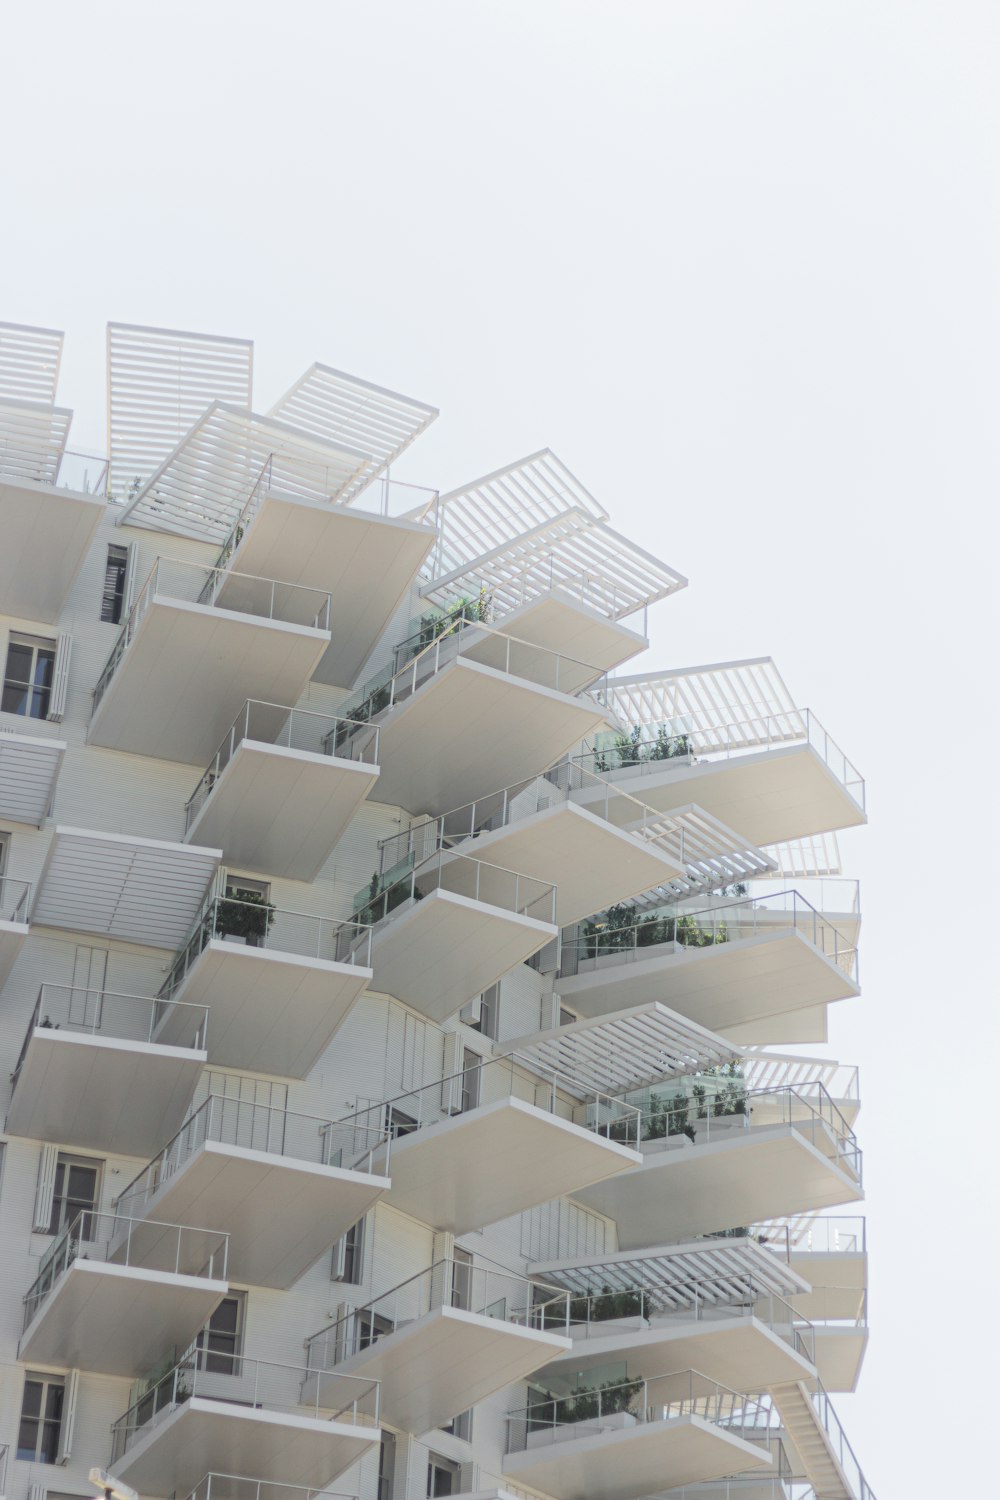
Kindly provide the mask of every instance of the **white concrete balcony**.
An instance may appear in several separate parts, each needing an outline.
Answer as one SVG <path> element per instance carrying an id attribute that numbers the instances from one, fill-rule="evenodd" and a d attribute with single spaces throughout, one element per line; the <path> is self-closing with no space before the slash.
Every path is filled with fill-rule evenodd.
<path id="1" fill-rule="evenodd" d="M 789 1266 L 809 1284 L 810 1289 L 789 1297 L 794 1307 L 813 1322 L 816 1336 L 817 1366 L 823 1385 L 832 1392 L 855 1391 L 868 1345 L 868 1261 L 865 1218 L 858 1216 L 821 1216 L 790 1221 L 787 1226 Z"/>
<path id="2" fill-rule="evenodd" d="M 565 1004 L 587 1017 L 658 1000 L 707 1028 L 722 1033 L 766 1019 L 780 1029 L 784 1017 L 859 995 L 857 949 L 795 890 L 773 895 L 730 900 L 695 909 L 692 903 L 654 908 L 602 914 L 564 937 L 557 988 Z"/>
<path id="3" fill-rule="evenodd" d="M 644 1133 L 642 1166 L 576 1193 L 578 1200 L 617 1221 L 620 1249 L 662 1244 L 792 1214 L 836 1206 L 862 1198 L 861 1155 L 854 1136 L 821 1085 L 750 1093 L 734 1078 L 716 1095 L 666 1084 L 663 1090 L 643 1090 Z"/>
<path id="4" fill-rule="evenodd" d="M 4 983 L 14 964 L 29 933 L 29 914 L 32 903 L 32 883 L 8 877 L 0 877 L 0 987 Z"/>
<path id="5" fill-rule="evenodd" d="M 40 827 L 52 810 L 56 786 L 66 746 L 64 741 L 27 735 L 5 729 L 0 732 L 0 817 L 16 822 Z"/>
<path id="6" fill-rule="evenodd" d="M 503 634 L 479 622 L 460 618 L 408 658 L 409 642 L 397 649 L 397 660 L 338 708 L 347 719 L 380 724 L 380 775 L 372 799 L 404 807 L 413 814 L 439 815 L 448 809 L 491 793 L 496 787 L 541 773 L 605 720 L 606 711 L 585 691 L 602 675 L 600 669 Z M 332 753 L 344 754 L 339 744 Z"/>
<path id="7" fill-rule="evenodd" d="M 725 714 L 712 710 L 687 712 L 656 727 L 648 724 L 614 739 L 577 759 L 579 764 L 610 779 L 656 810 L 668 811 L 693 801 L 758 845 L 772 845 L 865 823 L 865 781 L 807 707 L 779 713 L 759 715 L 728 723 Z"/>
<path id="8" fill-rule="evenodd" d="M 343 922 L 274 907 L 269 903 L 218 895 L 208 900 L 176 955 L 160 991 L 161 1011 L 155 1031 L 155 1041 L 175 1046 L 178 1027 L 185 1027 L 185 1005 L 207 1006 L 212 1015 L 207 1043 L 208 1061 L 225 1067 L 295 1078 L 306 1077 L 372 979 L 371 929 L 354 922 Z"/>
<path id="9" fill-rule="evenodd" d="M 859 1070 L 857 1066 L 841 1064 L 833 1060 L 753 1050 L 741 1056 L 739 1067 L 749 1090 L 757 1096 L 756 1123 L 762 1123 L 767 1117 L 769 1092 L 789 1086 L 809 1093 L 817 1084 L 822 1086 L 827 1096 L 844 1121 L 851 1127 L 855 1126 L 861 1108 Z"/>
<path id="10" fill-rule="evenodd" d="M 280 704 L 297 702 L 330 641 L 330 592 L 160 556 L 142 586 L 96 686 L 88 741 L 95 745 L 204 766 L 215 753 L 224 734 L 247 699 Z"/>
<path id="11" fill-rule="evenodd" d="M 248 700 L 226 734 L 185 806 L 185 840 L 221 846 L 227 863 L 235 868 L 305 881 L 313 881 L 379 775 L 377 727 L 367 726 L 365 733 L 340 735 L 344 756 L 331 753 L 343 721 L 333 716 Z"/>
<path id="12" fill-rule="evenodd" d="M 604 1383 L 591 1390 L 582 1383 L 573 1394 L 537 1398 L 528 1408 L 508 1415 L 507 1453 L 502 1467 L 510 1483 L 527 1485 L 559 1500 L 632 1500 L 667 1488 L 711 1480 L 739 1471 L 768 1466 L 770 1458 L 756 1403 L 692 1370 L 655 1379 Z"/>
<path id="13" fill-rule="evenodd" d="M 355 919 L 367 931 L 371 923 L 372 989 L 398 999 L 439 1023 L 558 937 L 555 890 L 552 884 L 460 854 L 439 850 L 415 865 L 410 858 L 381 878 L 377 875 L 355 897 Z M 356 939 L 345 931 L 344 957 Z"/>
<path id="14" fill-rule="evenodd" d="M 150 1156 L 185 1120 L 207 1056 L 205 1045 L 208 1008 L 197 1005 L 177 1005 L 172 1045 L 153 1040 L 161 1008 L 154 999 L 102 990 L 42 984 L 13 1077 L 13 1091 L 5 1128 L 12 1134 L 117 1155 Z"/>
<path id="15" fill-rule="evenodd" d="M 80 1369 L 106 1375 L 137 1377 L 194 1340 L 228 1290 L 227 1269 L 228 1236 L 214 1231 L 88 1211 L 78 1215 L 44 1255 L 37 1277 L 24 1298 L 24 1314 L 18 1358 L 26 1363 Z"/>
<path id="16" fill-rule="evenodd" d="M 306 1341 L 309 1369 L 340 1371 L 381 1382 L 383 1420 L 402 1431 L 418 1434 L 443 1425 L 454 1416 L 528 1375 L 571 1346 L 566 1334 L 568 1293 L 546 1288 L 488 1262 L 464 1263 L 445 1258 L 361 1307 L 349 1311 Z"/>
<path id="17" fill-rule="evenodd" d="M 638 1164 L 639 1110 L 597 1093 L 568 1075 L 560 1075 L 512 1056 L 481 1060 L 474 1066 L 413 1091 L 369 1106 L 340 1124 L 360 1126 L 363 1143 L 386 1131 L 386 1143 L 372 1153 L 372 1170 L 391 1172 L 392 1186 L 385 1200 L 393 1207 L 437 1228 L 459 1234 L 499 1221 Z"/>
<path id="18" fill-rule="evenodd" d="M 310 1487 L 244 1477 L 238 1475 L 218 1472 L 206 1474 L 185 1500 L 317 1500 L 315 1490 Z M 324 1493 L 324 1500 L 359 1500 L 356 1493 L 326 1489 Z"/>
<path id="19" fill-rule="evenodd" d="M 213 1094 L 192 1114 L 172 1140 L 123 1190 L 115 1202 L 116 1212 L 135 1218 L 194 1222 L 230 1235 L 230 1275 L 238 1282 L 286 1289 L 363 1216 L 390 1186 L 389 1179 L 370 1169 L 371 1153 L 383 1138 L 362 1139 L 357 1126 L 349 1130 L 324 1120 Z M 339 1165 L 345 1158 L 355 1163 L 350 1168 Z"/>
<path id="20" fill-rule="evenodd" d="M 378 1383 L 205 1350 L 194 1350 L 172 1369 L 155 1380 L 113 1425 L 110 1466 L 116 1475 L 145 1496 L 166 1498 L 191 1492 L 209 1472 L 231 1472 L 242 1466 L 257 1480 L 323 1490 L 381 1440 Z"/>
<path id="21" fill-rule="evenodd" d="M 614 602 L 609 613 L 605 612 L 599 590 L 590 576 L 582 575 L 567 579 L 546 591 L 527 595 L 522 603 L 513 603 L 509 611 L 492 619 L 495 628 L 537 645 L 592 663 L 603 671 L 611 671 L 648 648 L 646 609 L 638 615 L 639 630 L 627 625 L 616 615 Z"/>

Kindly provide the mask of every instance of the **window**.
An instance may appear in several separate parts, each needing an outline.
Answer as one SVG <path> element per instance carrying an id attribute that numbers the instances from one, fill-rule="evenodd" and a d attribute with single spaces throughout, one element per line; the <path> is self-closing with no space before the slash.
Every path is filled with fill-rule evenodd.
<path id="1" fill-rule="evenodd" d="M 61 1428 L 63 1416 L 65 1382 L 62 1376 L 29 1371 L 26 1376 L 23 1393 L 17 1448 L 17 1458 L 24 1461 L 51 1464 L 55 1464 L 59 1458 Z"/>
<path id="2" fill-rule="evenodd" d="M 395 1465 L 395 1437 L 391 1434 L 384 1432 L 379 1451 L 378 1490 L 378 1500 L 392 1500 L 393 1480 Z"/>
<path id="3" fill-rule="evenodd" d="M 391 1319 L 367 1310 L 359 1310 L 355 1316 L 357 1343 L 356 1353 L 371 1347 L 381 1337 L 393 1331 L 395 1326 Z"/>
<path id="4" fill-rule="evenodd" d="M 241 1292 L 226 1296 L 216 1309 L 205 1328 L 199 1334 L 196 1341 L 197 1368 L 213 1373 L 234 1375 L 239 1373 L 239 1359 L 242 1353 L 245 1318 L 246 1294 Z"/>
<path id="5" fill-rule="evenodd" d="M 11 834 L 7 831 L 0 831 L 0 878 L 6 875 Z"/>
<path id="6" fill-rule="evenodd" d="M 442 1425 L 441 1431 L 463 1441 L 472 1442 L 472 1422 L 473 1412 L 471 1408 L 454 1417 L 450 1422 Z"/>
<path id="7" fill-rule="evenodd" d="M 10 632 L 1 706 L 4 712 L 45 720 L 49 711 L 53 681 L 56 644 L 50 639 Z"/>
<path id="8" fill-rule="evenodd" d="M 98 1206 L 103 1163 L 89 1158 L 79 1158 L 59 1153 L 57 1160 L 55 1182 L 48 1233 L 58 1234 L 80 1214 L 84 1215 L 80 1228 L 80 1238 L 90 1241 L 94 1235 L 93 1211 Z"/>
<path id="9" fill-rule="evenodd" d="M 334 1247 L 331 1279 L 352 1284 L 359 1284 L 363 1281 L 364 1219 L 358 1221 Z"/>
<path id="10" fill-rule="evenodd" d="M 416 1118 L 391 1105 L 385 1105 L 385 1128 L 391 1135 L 391 1139 L 398 1139 L 414 1131 L 419 1127 Z"/>
<path id="11" fill-rule="evenodd" d="M 119 624 L 121 620 L 125 591 L 128 560 L 128 550 L 125 546 L 109 544 L 107 554 L 106 568 L 100 615 L 101 622 Z"/>
<path id="12" fill-rule="evenodd" d="M 481 1069 L 483 1060 L 476 1052 L 464 1048 L 463 1057 L 462 1089 L 461 1100 L 461 1113 L 476 1108 L 480 1101 L 480 1091 Z"/>
<path id="13" fill-rule="evenodd" d="M 477 1002 L 466 1008 L 473 1017 L 467 1020 L 465 1012 L 460 1016 L 470 1027 L 493 1040 L 497 1039 L 499 1012 L 500 986 L 498 982 L 478 996 L 478 1017 L 472 1012 Z"/>
<path id="14" fill-rule="evenodd" d="M 457 1482 L 459 1474 L 459 1465 L 447 1459 L 433 1453 L 429 1455 L 426 1493 L 430 1500 L 434 1497 L 449 1496 L 457 1492 Z"/>
<path id="15" fill-rule="evenodd" d="M 453 1258 L 451 1304 L 453 1307 L 468 1311 L 472 1309 L 473 1257 L 471 1253 L 458 1247 L 454 1247 Z"/>

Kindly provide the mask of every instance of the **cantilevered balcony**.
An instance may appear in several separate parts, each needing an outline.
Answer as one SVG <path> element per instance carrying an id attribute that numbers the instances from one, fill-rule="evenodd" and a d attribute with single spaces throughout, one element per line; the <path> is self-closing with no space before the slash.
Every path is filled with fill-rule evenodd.
<path id="1" fill-rule="evenodd" d="M 570 748 L 605 721 L 605 710 L 585 690 L 601 676 L 600 669 L 495 631 L 479 621 L 458 618 L 409 659 L 390 666 L 339 707 L 346 719 L 380 724 L 380 774 L 371 799 L 404 807 L 413 814 L 440 814 L 457 805 L 488 794 L 510 781 L 536 775 L 564 757 Z M 344 755 L 342 745 L 335 742 L 333 754 Z"/>
<path id="2" fill-rule="evenodd" d="M 580 1201 L 617 1221 L 621 1249 L 660 1244 L 791 1214 L 843 1204 L 861 1198 L 861 1156 L 856 1139 L 821 1085 L 747 1092 L 738 1078 L 718 1079 L 715 1092 L 707 1079 L 685 1089 L 672 1084 L 626 1096 L 630 1102 L 641 1102 L 644 1118 L 643 1165 L 575 1194 Z"/>
<path id="3" fill-rule="evenodd" d="M 378 777 L 378 728 L 368 725 L 363 733 L 339 734 L 343 722 L 335 717 L 267 703 L 246 702 L 185 805 L 185 840 L 221 846 L 229 866 L 299 880 L 313 880 Z M 342 756 L 331 751 L 338 738 L 344 752 Z"/>
<path id="4" fill-rule="evenodd" d="M 290 1484 L 279 1481 L 265 1481 L 233 1474 L 217 1472 L 206 1474 L 185 1500 L 316 1500 L 316 1493 L 312 1488 Z M 326 1489 L 324 1493 L 324 1500 L 357 1500 L 357 1495 Z"/>
<path id="5" fill-rule="evenodd" d="M 816 1337 L 817 1367 L 824 1385 L 834 1392 L 855 1390 L 868 1343 L 868 1264 L 865 1218 L 858 1216 L 823 1216 L 791 1220 L 787 1226 L 789 1264 L 812 1288 L 789 1297 L 795 1308 L 814 1323 Z"/>
<path id="6" fill-rule="evenodd" d="M 555 890 L 551 884 L 464 855 L 439 850 L 415 865 L 410 858 L 381 878 L 377 875 L 355 897 L 355 918 L 372 937 L 373 989 L 402 1001 L 437 1022 L 444 1020 L 558 936 L 555 920 Z M 356 938 L 345 930 L 342 951 L 345 957 Z"/>
<path id="7" fill-rule="evenodd" d="M 604 914 L 581 925 L 574 934 L 564 935 L 557 989 L 564 1002 L 582 1015 L 595 1015 L 656 999 L 712 1030 L 723 1032 L 768 1017 L 776 1027 L 785 1014 L 816 1008 L 858 994 L 857 950 L 796 891 L 787 891 L 771 896 L 730 900 L 699 908 L 692 903 L 629 911 Z"/>
<path id="8" fill-rule="evenodd" d="M 390 1425 L 417 1434 L 442 1426 L 454 1416 L 519 1380 L 571 1347 L 566 1335 L 568 1295 L 558 1289 L 546 1288 L 477 1257 L 475 1264 L 442 1259 L 367 1304 L 351 1310 L 306 1341 L 309 1370 L 341 1371 L 381 1382 L 383 1419 Z"/>
<path id="9" fill-rule="evenodd" d="M 51 812 L 57 781 L 66 747 L 63 741 L 5 731 L 0 734 L 0 818 L 40 827 Z"/>
<path id="10" fill-rule="evenodd" d="M 826 1095 L 845 1122 L 853 1128 L 861 1108 L 859 1070 L 857 1066 L 841 1064 L 835 1060 L 753 1050 L 741 1056 L 739 1067 L 748 1087 L 757 1097 L 757 1115 L 766 1116 L 768 1097 L 771 1091 L 789 1086 L 808 1093 L 818 1084 L 824 1088 Z"/>
<path id="11" fill-rule="evenodd" d="M 13 1092 L 5 1126 L 11 1134 L 120 1155 L 147 1156 L 173 1135 L 186 1118 L 207 1054 L 205 1050 L 207 1009 L 204 1005 L 176 1004 L 172 1045 L 153 1040 L 161 1009 L 154 999 L 102 990 L 42 984 L 13 1077 Z"/>
<path id="12" fill-rule="evenodd" d="M 235 1281 L 284 1289 L 291 1285 L 376 1202 L 389 1186 L 389 1179 L 371 1170 L 371 1152 L 384 1137 L 363 1138 L 359 1127 L 341 1127 L 329 1121 L 213 1094 L 192 1114 L 172 1140 L 117 1197 L 116 1211 L 131 1217 L 197 1223 L 230 1235 L 230 1273 Z"/>
<path id="13" fill-rule="evenodd" d="M 205 765 L 215 753 L 224 734 L 248 698 L 277 704 L 297 702 L 330 640 L 330 597 L 329 592 L 160 556 L 142 586 L 95 688 L 93 713 L 88 736 L 90 743 L 162 759 Z"/>
<path id="14" fill-rule="evenodd" d="M 189 1493 L 207 1473 L 247 1469 L 255 1479 L 322 1490 L 380 1441 L 378 1384 L 369 1381 L 207 1350 L 195 1350 L 168 1372 L 147 1383 L 144 1392 L 112 1426 L 111 1467 L 116 1475 L 146 1496 L 165 1497 Z"/>
<path id="15" fill-rule="evenodd" d="M 208 899 L 177 954 L 159 994 L 161 1009 L 154 1040 L 176 1046 L 177 1029 L 185 1027 L 185 1006 L 176 1007 L 175 1001 L 207 1007 L 211 1014 L 208 1061 L 221 1066 L 289 1077 L 305 1078 L 372 979 L 370 928 L 229 896 Z"/>
<path id="16" fill-rule="evenodd" d="M 582 1383 L 572 1395 L 538 1396 L 528 1408 L 508 1415 L 507 1455 L 502 1466 L 511 1483 L 530 1486 L 560 1500 L 629 1500 L 665 1489 L 708 1480 L 771 1463 L 758 1404 L 694 1371 L 690 1370 L 648 1380 L 636 1379 L 589 1389 Z"/>
<path id="17" fill-rule="evenodd" d="M 29 933 L 29 914 L 31 907 L 32 883 L 8 877 L 0 877 L 0 987 L 7 978 Z"/>
<path id="18" fill-rule="evenodd" d="M 506 1218 L 638 1164 L 639 1110 L 601 1095 L 569 1075 L 560 1075 L 512 1055 L 480 1061 L 444 1079 L 369 1107 L 341 1123 L 341 1129 L 359 1124 L 362 1142 L 388 1131 L 386 1144 L 372 1152 L 372 1171 L 391 1171 L 392 1183 L 386 1202 L 437 1229 L 460 1234 Z"/>
<path id="19" fill-rule="evenodd" d="M 139 1377 L 177 1349 L 190 1345 L 227 1292 L 227 1235 L 213 1231 L 87 1211 L 78 1215 L 45 1253 L 38 1275 L 24 1298 L 23 1330 L 18 1352 L 19 1361 L 68 1369 L 77 1368 L 106 1375 Z"/>

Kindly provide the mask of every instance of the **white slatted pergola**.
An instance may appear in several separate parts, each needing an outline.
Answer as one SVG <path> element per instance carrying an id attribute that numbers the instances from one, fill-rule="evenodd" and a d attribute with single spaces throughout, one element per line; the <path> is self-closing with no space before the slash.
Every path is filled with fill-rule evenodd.
<path id="1" fill-rule="evenodd" d="M 45 821 L 51 807 L 56 784 L 66 747 L 64 741 L 21 734 L 5 728 L 0 731 L 0 816 L 15 822 L 39 826 Z"/>
<path id="2" fill-rule="evenodd" d="M 837 837 L 835 831 L 778 844 L 766 846 L 763 852 L 774 861 L 778 876 L 783 879 L 818 878 L 839 876 L 843 873 Z"/>
<path id="3" fill-rule="evenodd" d="M 25 483 L 55 486 L 73 414 L 71 410 L 40 402 L 0 400 L 0 479 L 12 484 Z"/>
<path id="4" fill-rule="evenodd" d="M 668 813 L 658 813 L 649 809 L 643 823 L 626 826 L 629 831 L 655 844 L 685 872 L 640 897 L 638 905 L 644 908 L 680 900 L 746 880 L 775 875 L 775 864 L 765 851 L 747 843 L 737 832 L 693 803 Z"/>
<path id="5" fill-rule="evenodd" d="M 495 613 L 500 616 L 542 595 L 560 590 L 614 620 L 622 619 L 686 586 L 686 579 L 607 526 L 607 512 L 550 450 L 542 450 L 442 496 L 439 502 L 440 539 L 425 570 L 429 576 L 420 593 L 444 606 L 459 596 L 488 591 Z"/>
<path id="6" fill-rule="evenodd" d="M 440 414 L 436 408 L 316 362 L 271 408 L 268 415 L 336 447 L 344 447 L 366 455 L 365 464 L 337 498 L 348 505 L 370 482 L 384 472 Z"/>
<path id="7" fill-rule="evenodd" d="M 249 340 L 111 322 L 107 326 L 108 449 L 110 457 L 109 493 L 123 497 L 137 481 L 146 482 L 213 402 L 219 401 L 247 409 L 252 405 L 253 342 Z"/>
<path id="8" fill-rule="evenodd" d="M 124 511 L 123 518 L 134 524 L 222 545 L 243 515 L 253 494 L 263 489 L 296 499 L 324 502 L 340 499 L 368 462 L 364 454 L 339 448 L 272 418 L 221 403 L 214 403 L 148 480 Z"/>
<path id="9" fill-rule="evenodd" d="M 55 399 L 65 334 L 60 331 L 0 321 L 0 399 L 35 402 L 52 405 Z"/>
<path id="10" fill-rule="evenodd" d="M 614 678 L 609 681 L 605 702 L 623 726 L 648 728 L 651 733 L 664 724 L 672 735 L 687 734 L 693 753 L 707 753 L 718 749 L 749 748 L 803 739 L 807 733 L 806 713 L 798 708 L 770 657 L 691 667 L 677 671 Z"/>
<path id="11" fill-rule="evenodd" d="M 681 1308 L 690 1304 L 692 1286 L 697 1284 L 701 1300 L 723 1304 L 744 1296 L 749 1279 L 762 1296 L 772 1293 L 785 1297 L 807 1290 L 807 1283 L 777 1254 L 752 1237 L 707 1238 L 678 1245 L 605 1255 L 586 1261 L 539 1262 L 530 1266 L 530 1274 L 580 1295 L 630 1290 L 640 1286 L 656 1293 L 663 1305 Z M 784 1233 L 775 1235 L 775 1243 L 784 1247 Z"/>

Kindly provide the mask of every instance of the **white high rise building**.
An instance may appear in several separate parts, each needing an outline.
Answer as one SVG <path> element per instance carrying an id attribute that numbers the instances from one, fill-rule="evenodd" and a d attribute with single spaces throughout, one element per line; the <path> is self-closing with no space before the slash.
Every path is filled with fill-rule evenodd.
<path id="1" fill-rule="evenodd" d="M 437 415 L 432 407 L 317 364 L 267 410 L 256 409 L 250 342 L 112 323 L 108 331 L 108 456 L 94 460 L 67 448 L 71 412 L 56 403 L 61 334 L 0 323 L 0 1071 L 3 1075 L 1 1493 L 11 1500 L 88 1496 L 95 1464 L 152 1500 L 303 1500 L 310 1490 L 380 1500 L 446 1495 L 609 1500 L 676 1494 L 713 1500 L 870 1500 L 827 1392 L 854 1391 L 868 1338 L 864 1231 L 857 1070 L 819 1056 L 830 1004 L 857 995 L 858 891 L 841 873 L 836 831 L 865 822 L 863 779 L 768 658 L 629 675 L 628 661 L 646 648 L 646 615 L 687 580 L 614 530 L 601 503 L 547 450 L 446 494 L 395 482 L 389 468 Z"/>

